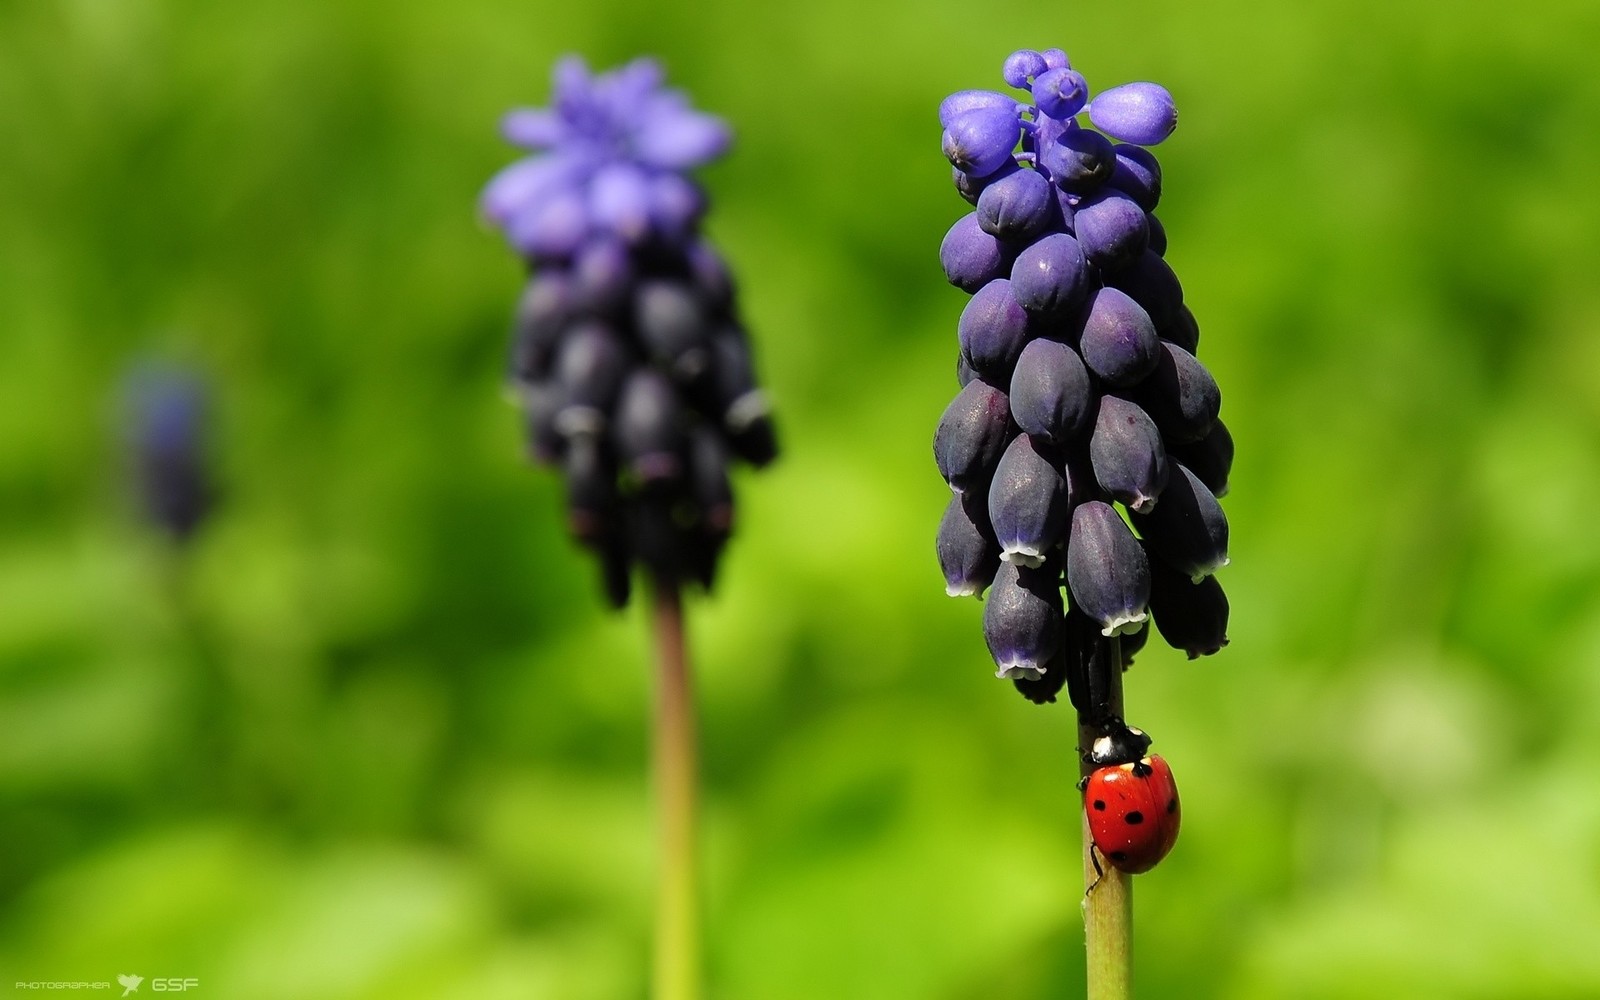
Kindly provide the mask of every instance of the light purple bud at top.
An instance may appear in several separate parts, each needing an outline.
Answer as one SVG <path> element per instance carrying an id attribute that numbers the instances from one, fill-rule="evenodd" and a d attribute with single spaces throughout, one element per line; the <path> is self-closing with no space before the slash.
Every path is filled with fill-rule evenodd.
<path id="1" fill-rule="evenodd" d="M 1153 508 L 1168 479 L 1169 473 L 1166 452 L 1155 424 L 1137 404 L 1112 395 L 1102 396 L 1089 448 L 1090 460 L 1097 483 L 1105 493 L 1135 513 L 1145 513 Z"/>
<path id="2" fill-rule="evenodd" d="M 565 187 L 573 175 L 571 164 L 563 158 L 557 156 L 525 158 L 514 162 L 498 172 L 485 187 L 480 199 L 480 209 L 486 219 L 499 226 L 505 225 L 558 190 Z"/>
<path id="3" fill-rule="evenodd" d="M 1162 177 L 1159 163 L 1149 151 L 1140 146 L 1122 143 L 1114 145 L 1116 160 L 1109 185 L 1123 191 L 1131 197 L 1146 211 L 1153 211 L 1160 200 Z"/>
<path id="4" fill-rule="evenodd" d="M 946 97 L 940 104 L 938 114 L 940 125 L 947 130 L 960 115 L 975 109 L 994 109 L 1003 110 L 1015 117 L 1018 103 L 1014 97 L 995 91 L 973 89 L 954 92 Z"/>
<path id="5" fill-rule="evenodd" d="M 1010 443 L 997 466 L 988 493 L 989 520 L 1001 548 L 1001 559 L 1032 568 L 1043 565 L 1047 555 L 1059 542 L 1070 512 L 1066 479 L 1051 455 L 1041 450 L 1040 443 L 1027 434 L 1019 434 Z"/>
<path id="6" fill-rule="evenodd" d="M 981 377 L 998 386 L 1008 385 L 1014 365 L 1029 337 L 1028 315 L 1012 293 L 1011 283 L 1005 278 L 996 278 L 979 289 L 964 309 L 958 321 L 958 336 L 961 349 Z"/>
<path id="7" fill-rule="evenodd" d="M 634 152 L 641 162 L 662 170 L 679 171 L 703 165 L 717 158 L 727 151 L 732 141 L 731 131 L 721 119 L 707 114 L 685 110 L 672 115 L 661 115 L 641 121 L 633 137 Z"/>
<path id="8" fill-rule="evenodd" d="M 947 584 L 946 594 L 953 597 L 979 596 L 990 584 L 999 567 L 1000 557 L 999 549 L 989 529 L 983 499 L 954 494 L 940 523 L 936 541 L 938 559 Z"/>
<path id="9" fill-rule="evenodd" d="M 1084 258 L 1075 238 L 1063 233 L 1052 233 L 1034 243 L 1019 254 L 1011 270 L 1011 290 L 1016 299 L 1027 311 L 1043 315 L 1061 315 L 1075 310 L 1081 303 L 1090 284 Z"/>
<path id="10" fill-rule="evenodd" d="M 1047 68 L 1053 69 L 1058 68 L 1070 68 L 1070 61 L 1067 54 L 1059 48 L 1050 48 L 1042 51 L 1042 56 Z"/>
<path id="11" fill-rule="evenodd" d="M 1209 433 L 1198 441 L 1170 446 L 1170 456 L 1188 467 L 1205 486 L 1219 499 L 1227 495 L 1234 452 L 1234 442 L 1224 422 L 1219 419 L 1213 425 Z"/>
<path id="12" fill-rule="evenodd" d="M 1143 627 L 1150 590 L 1150 571 L 1144 550 L 1113 507 L 1101 501 L 1089 501 L 1076 508 L 1073 515 L 1067 550 L 1067 582 L 1074 605 L 1099 625 L 1104 637 L 1134 632 Z"/>
<path id="13" fill-rule="evenodd" d="M 990 107 L 979 107 L 961 113 L 952 120 L 943 135 L 942 150 L 952 165 L 970 174 L 981 176 L 993 173 L 1009 162 L 1020 135 L 1021 126 L 1016 111 Z"/>
<path id="14" fill-rule="evenodd" d="M 983 190 L 976 204 L 977 220 L 983 230 L 1003 240 L 1014 242 L 1026 241 L 1045 231 L 1051 224 L 1055 207 L 1054 193 L 1048 180 L 1034 169 L 1019 169 L 988 184 Z"/>
<path id="15" fill-rule="evenodd" d="M 731 272 L 721 255 L 708 243 L 702 240 L 695 240 L 684 250 L 684 259 L 695 287 L 710 310 L 720 318 L 728 319 L 735 299 L 735 286 Z"/>
<path id="16" fill-rule="evenodd" d="M 1048 70 L 1034 80 L 1031 91 L 1040 113 L 1059 121 L 1070 119 L 1081 111 L 1087 99 L 1088 87 L 1083 77 L 1072 69 L 1063 67 Z"/>
<path id="17" fill-rule="evenodd" d="M 1114 270 L 1133 262 L 1146 250 L 1148 238 L 1147 214 L 1132 197 L 1115 188 L 1105 187 L 1083 198 L 1075 209 L 1074 222 L 1076 234 L 1085 255 L 1091 263 L 1102 270 Z"/>
<path id="18" fill-rule="evenodd" d="M 986 641 L 1000 678 L 1037 680 L 1045 674 L 1048 663 L 1057 656 L 1060 647 L 1063 613 L 1058 573 L 1052 566 L 1035 570 L 1004 561 L 996 573 L 991 590 L 985 602 L 983 627 Z"/>
<path id="19" fill-rule="evenodd" d="M 1009 260 L 1005 248 L 999 239 L 983 230 L 975 213 L 970 213 L 957 220 L 947 233 L 940 247 L 940 262 L 950 283 L 969 293 L 975 292 L 993 279 L 1005 276 L 1009 270 Z"/>
<path id="20" fill-rule="evenodd" d="M 511 143 L 536 151 L 555 147 L 566 138 L 567 132 L 559 116 L 550 110 L 539 108 L 514 109 L 502 117 L 501 126 L 502 135 Z"/>
<path id="21" fill-rule="evenodd" d="M 507 225 L 507 235 L 514 247 L 525 256 L 541 260 L 565 259 L 571 257 L 584 243 L 591 229 L 591 220 L 584 200 L 576 191 L 566 190 L 527 207 Z"/>
<path id="22" fill-rule="evenodd" d="M 1165 565 L 1161 558 L 1150 559 L 1152 579 L 1150 613 L 1164 640 L 1173 647 L 1186 652 L 1190 659 L 1213 654 L 1228 644 L 1227 631 L 1229 608 L 1227 598 L 1215 576 L 1207 576 L 1196 584 L 1180 572 Z"/>
<path id="23" fill-rule="evenodd" d="M 571 272 L 572 290 L 576 302 L 583 308 L 598 314 L 613 315 L 626 305 L 635 277 L 635 269 L 627 247 L 618 240 L 609 238 L 589 241 L 574 258 Z"/>
<path id="24" fill-rule="evenodd" d="M 1153 372 L 1132 391 L 1132 395 L 1151 416 L 1169 443 L 1180 444 L 1200 440 L 1212 430 L 1220 410 L 1220 391 L 1213 376 L 1192 354 L 1169 342 L 1159 341 L 1157 365 Z"/>
<path id="25" fill-rule="evenodd" d="M 1173 462 L 1169 480 L 1156 507 L 1148 514 L 1134 515 L 1134 522 L 1151 552 L 1196 582 L 1228 564 L 1229 527 L 1226 518 L 1215 497 L 1192 472 L 1180 463 Z"/>
<path id="26" fill-rule="evenodd" d="M 1086 429 L 1093 404 L 1093 397 L 1088 372 L 1076 352 L 1066 344 L 1054 340 L 1036 339 L 1027 344 L 1019 358 L 1011 379 L 1009 397 L 1014 420 L 1023 431 L 1059 447 L 1075 441 Z"/>
<path id="27" fill-rule="evenodd" d="M 597 226 L 616 235 L 630 244 L 639 244 L 650 234 L 650 190 L 647 176 L 636 167 L 625 162 L 609 163 L 594 174 L 589 187 L 589 209 L 591 218 Z"/>
<path id="28" fill-rule="evenodd" d="M 1006 394 L 978 378 L 967 384 L 946 408 L 937 427 L 933 442 L 936 465 L 951 489 L 959 493 L 986 494 L 990 477 L 1005 449 L 1012 432 L 1008 402 Z"/>
<path id="29" fill-rule="evenodd" d="M 1115 157 L 1111 144 L 1103 135 L 1088 129 L 1073 128 L 1065 131 L 1051 141 L 1041 143 L 1038 161 L 1054 183 L 1069 192 L 1077 194 L 1088 193 L 1109 179 L 1114 171 Z"/>
<path id="30" fill-rule="evenodd" d="M 1104 381 L 1114 387 L 1132 386 L 1150 375 L 1160 361 L 1160 343 L 1154 327 L 1145 311 L 1126 294 L 1114 288 L 1100 288 L 1092 294 L 1079 342 L 1079 349 L 1086 366 Z"/>
<path id="31" fill-rule="evenodd" d="M 1023 49 L 1012 53 L 1005 61 L 1002 68 L 1002 77 L 1009 86 L 1027 90 L 1030 79 L 1043 73 L 1049 68 L 1042 53 L 1029 49 Z"/>
<path id="32" fill-rule="evenodd" d="M 678 242 L 690 235 L 706 209 L 706 198 L 700 187 L 680 174 L 667 172 L 658 174 L 648 179 L 647 206 L 649 219 L 655 232 L 671 242 Z"/>
<path id="33" fill-rule="evenodd" d="M 1095 126 L 1113 138 L 1145 146 L 1158 144 L 1170 135 L 1177 123 L 1177 111 L 1171 95 L 1165 88 L 1153 83 L 1139 82 L 1118 86 L 1095 96 L 1089 107 L 1089 117 Z"/>

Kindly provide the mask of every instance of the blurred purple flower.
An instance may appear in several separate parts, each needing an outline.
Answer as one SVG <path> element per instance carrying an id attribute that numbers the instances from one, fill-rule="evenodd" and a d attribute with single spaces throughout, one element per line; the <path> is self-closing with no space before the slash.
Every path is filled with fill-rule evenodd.
<path id="1" fill-rule="evenodd" d="M 172 367 L 143 366 L 131 372 L 124 387 L 126 446 L 130 454 L 134 486 L 147 519 L 180 542 L 190 538 L 212 508 L 214 498 L 207 474 L 204 445 L 207 402 L 204 383 L 196 373 Z"/>

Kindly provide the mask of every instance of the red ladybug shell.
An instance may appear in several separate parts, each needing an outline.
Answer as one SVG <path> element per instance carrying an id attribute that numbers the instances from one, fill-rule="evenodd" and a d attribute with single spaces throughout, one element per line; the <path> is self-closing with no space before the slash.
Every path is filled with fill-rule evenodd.
<path id="1" fill-rule="evenodd" d="M 1084 804 L 1094 845 L 1112 867 L 1130 874 L 1146 872 L 1162 860 L 1173 847 L 1179 832 L 1181 813 L 1176 785 L 1170 768 L 1159 755 L 1150 755 L 1137 762 L 1100 768 L 1090 775 L 1084 791 Z"/>

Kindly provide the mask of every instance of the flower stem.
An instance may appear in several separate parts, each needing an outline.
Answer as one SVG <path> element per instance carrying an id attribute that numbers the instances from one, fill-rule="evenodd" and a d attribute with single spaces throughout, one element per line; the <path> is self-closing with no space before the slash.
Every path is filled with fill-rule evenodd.
<path id="1" fill-rule="evenodd" d="M 1128 1000 L 1131 996 L 1132 940 L 1132 904 L 1131 877 L 1101 861 L 1097 872 L 1086 812 L 1082 823 L 1084 872 L 1086 891 L 1082 904 L 1086 938 L 1087 1000 Z M 1123 715 L 1122 680 L 1122 659 L 1119 638 L 1113 637 L 1102 642 L 1100 653 L 1108 657 L 1110 682 L 1109 709 L 1119 718 Z M 1091 745 L 1098 732 L 1079 718 L 1079 746 L 1086 749 Z M 1086 777 L 1095 767 L 1083 762 L 1082 773 Z"/>
<path id="2" fill-rule="evenodd" d="M 696 726 L 679 591 L 673 581 L 656 581 L 654 599 L 654 629 L 659 669 L 659 684 L 655 739 L 655 762 L 659 817 L 659 880 L 654 969 L 653 1000 L 695 1000 L 699 995 L 699 950 L 695 824 L 696 818 Z"/>

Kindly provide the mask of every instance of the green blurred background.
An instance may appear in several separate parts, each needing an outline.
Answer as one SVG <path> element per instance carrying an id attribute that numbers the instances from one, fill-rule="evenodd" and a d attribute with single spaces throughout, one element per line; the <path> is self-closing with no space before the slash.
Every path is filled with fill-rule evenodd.
<path id="1" fill-rule="evenodd" d="M 555 478 L 527 467 L 500 377 L 519 266 L 474 216 L 478 187 L 514 154 L 495 133 L 502 109 L 546 100 L 551 61 L 572 50 L 605 67 L 646 51 L 740 135 L 735 154 L 703 175 L 716 200 L 708 229 L 737 268 L 787 449 L 778 466 L 739 481 L 742 522 L 716 595 L 691 607 L 705 745 L 708 975 L 716 998 L 1045 998 L 1082 990 L 1078 827 L 1070 711 L 1032 706 L 991 676 L 975 603 L 946 599 L 931 548 L 945 496 L 928 445 L 953 381 L 958 292 L 943 284 L 935 249 L 964 205 L 950 189 L 933 108 L 950 89 L 993 85 L 1011 48 L 1062 44 L 1095 87 L 1154 78 L 1178 96 L 1183 125 L 1165 146 L 1163 219 L 1240 452 L 1232 481 L 1231 647 L 1196 664 L 1154 642 L 1127 677 L 1130 713 L 1178 770 L 1187 814 L 1175 854 L 1137 884 L 1137 978 L 1147 998 L 1600 997 L 1600 196 L 1600 7 L 1585 0 L 1525 4 L 1349 2 L 974 7 L 828 0 L 801 5 L 616 3 L 6 0 L 0 17 L 0 980 L 196 976 L 206 998 L 641 998 L 646 991 L 654 869 L 647 750 L 651 692 L 644 612 L 602 613 L 592 567 L 562 536 Z M 133 516 L 116 447 L 115 394 L 127 365 L 152 354 L 198 365 L 214 382 L 213 443 L 226 503 L 178 560 Z"/>

